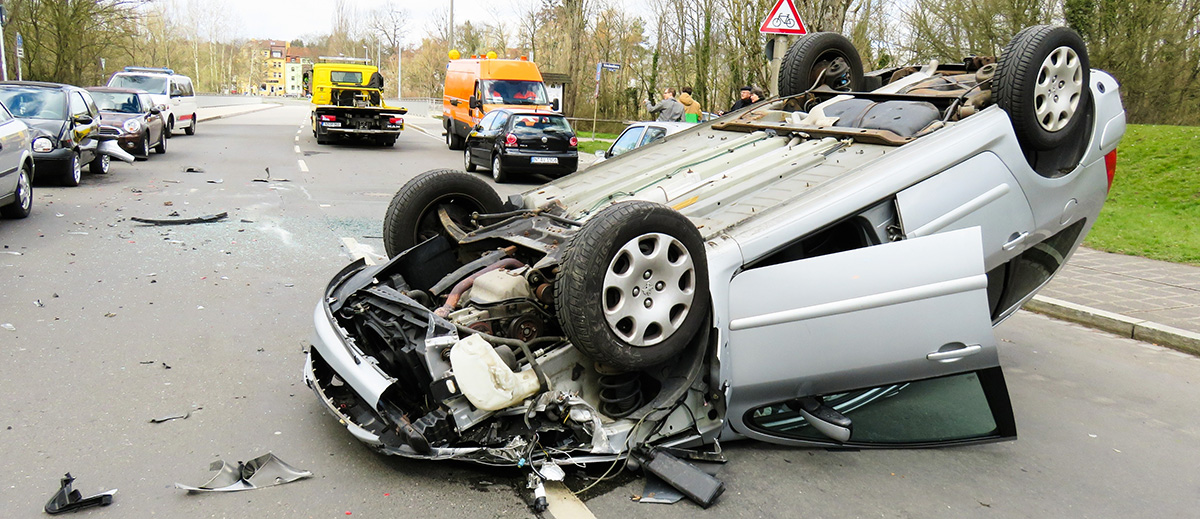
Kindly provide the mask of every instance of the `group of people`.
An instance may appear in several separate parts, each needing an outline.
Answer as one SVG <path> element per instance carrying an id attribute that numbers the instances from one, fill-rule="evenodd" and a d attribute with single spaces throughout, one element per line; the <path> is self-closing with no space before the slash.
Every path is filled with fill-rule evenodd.
<path id="1" fill-rule="evenodd" d="M 699 122 L 703 117 L 703 111 L 698 101 L 691 97 L 692 88 L 685 86 L 677 97 L 675 88 L 665 88 L 662 94 L 663 99 L 652 106 L 649 100 L 645 101 L 646 108 L 652 115 L 657 114 L 657 121 L 680 122 Z M 743 86 L 739 92 L 739 98 L 733 104 L 729 110 L 731 112 L 755 104 L 766 95 L 759 87 Z M 726 112 L 718 112 L 719 115 Z"/>

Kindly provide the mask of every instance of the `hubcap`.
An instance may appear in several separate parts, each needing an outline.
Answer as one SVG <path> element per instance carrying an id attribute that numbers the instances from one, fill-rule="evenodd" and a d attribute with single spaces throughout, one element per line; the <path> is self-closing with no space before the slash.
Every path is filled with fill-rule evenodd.
<path id="1" fill-rule="evenodd" d="M 660 233 L 647 233 L 630 240 L 617 251 L 605 273 L 603 281 L 603 310 L 610 329 L 627 344 L 640 347 L 652 346 L 666 340 L 682 325 L 690 310 L 695 296 L 695 269 L 693 261 L 685 246 L 674 237 Z"/>
<path id="2" fill-rule="evenodd" d="M 1077 109 L 1083 90 L 1083 69 L 1077 54 L 1071 47 L 1063 46 L 1052 51 L 1041 64 L 1034 90 L 1034 109 L 1038 122 L 1043 129 L 1050 132 L 1059 131 L 1069 124 Z"/>
<path id="3" fill-rule="evenodd" d="M 100 160 L 100 166 L 101 171 L 106 172 L 108 171 L 110 164 L 110 157 L 107 155 L 103 155 L 95 160 Z"/>
<path id="4" fill-rule="evenodd" d="M 464 169 L 469 170 L 472 164 L 470 154 L 470 149 L 464 151 Z"/>
<path id="5" fill-rule="evenodd" d="M 492 169 L 493 176 L 495 180 L 499 180 L 501 173 L 501 162 L 498 156 L 493 160 Z"/>
<path id="6" fill-rule="evenodd" d="M 81 179 L 81 166 L 79 160 L 78 155 L 74 155 L 72 158 L 72 164 L 71 164 L 73 179 L 77 184 Z"/>
<path id="7" fill-rule="evenodd" d="M 26 212 L 31 208 L 32 198 L 28 174 L 22 172 L 18 180 L 18 196 L 20 205 Z"/>

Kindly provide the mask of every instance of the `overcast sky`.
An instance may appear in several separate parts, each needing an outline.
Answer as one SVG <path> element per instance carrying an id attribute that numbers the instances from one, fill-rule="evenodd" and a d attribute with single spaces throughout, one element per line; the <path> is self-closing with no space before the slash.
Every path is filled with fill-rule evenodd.
<path id="1" fill-rule="evenodd" d="M 227 4 L 233 15 L 241 21 L 237 36 L 259 39 L 291 40 L 309 35 L 330 33 L 334 0 L 230 0 Z M 520 6 L 527 5 L 533 0 L 454 0 L 455 23 L 459 24 L 468 20 L 477 24 L 484 24 L 499 18 L 509 18 L 510 25 L 515 26 Z M 406 43 L 418 43 L 421 37 L 429 33 L 437 14 L 449 8 L 450 0 L 397 0 L 397 4 L 409 12 L 410 19 L 406 27 Z M 386 3 L 386 0 L 352 0 L 353 4 L 364 14 Z"/>

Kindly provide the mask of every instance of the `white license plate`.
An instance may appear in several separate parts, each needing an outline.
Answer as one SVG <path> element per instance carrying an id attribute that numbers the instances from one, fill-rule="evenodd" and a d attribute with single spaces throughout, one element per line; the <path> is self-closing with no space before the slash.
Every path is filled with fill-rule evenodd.
<path id="1" fill-rule="evenodd" d="M 341 127 L 341 123 L 339 122 L 321 122 L 321 126 L 326 127 L 339 128 Z"/>
<path id="2" fill-rule="evenodd" d="M 531 164 L 558 164 L 558 157 L 531 157 Z"/>

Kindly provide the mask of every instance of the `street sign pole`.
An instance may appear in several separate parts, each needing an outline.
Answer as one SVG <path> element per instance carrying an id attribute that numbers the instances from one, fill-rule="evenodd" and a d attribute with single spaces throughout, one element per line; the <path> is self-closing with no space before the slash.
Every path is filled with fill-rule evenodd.
<path id="1" fill-rule="evenodd" d="M 24 57 L 23 44 L 23 39 L 20 33 L 17 33 L 16 37 L 17 57 L 17 76 L 18 81 L 22 81 L 22 58 Z"/>
<path id="2" fill-rule="evenodd" d="M 0 3 L 0 80 L 4 81 L 8 81 L 7 68 L 5 57 L 3 26 L 6 21 L 7 16 L 7 12 L 4 6 Z"/>

